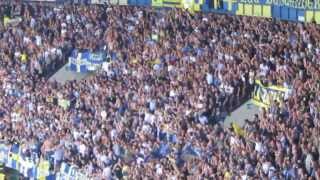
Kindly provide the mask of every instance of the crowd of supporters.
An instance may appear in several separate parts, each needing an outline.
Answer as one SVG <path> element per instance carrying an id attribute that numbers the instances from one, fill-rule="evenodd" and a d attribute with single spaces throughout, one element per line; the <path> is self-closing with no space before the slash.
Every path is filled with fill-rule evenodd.
<path id="1" fill-rule="evenodd" d="M 1 140 L 9 144 L 20 143 L 24 155 L 34 159 L 43 158 L 49 159 L 53 164 L 52 170 L 56 170 L 63 161 L 77 166 L 90 177 L 100 179 L 126 178 L 131 179 L 265 179 L 320 179 L 319 155 L 320 149 L 320 123 L 319 119 L 320 95 L 320 28 L 314 24 L 302 24 L 265 19 L 201 13 L 191 14 L 182 10 L 157 10 L 144 7 L 67 6 L 61 7 L 42 6 L 38 4 L 29 5 L 13 4 L 10 11 L 17 11 L 22 20 L 16 24 L 2 23 L 0 29 L 0 134 Z M 248 99 L 256 78 L 266 84 L 283 86 L 292 89 L 292 94 L 286 97 L 280 102 L 272 102 L 271 106 L 255 116 L 253 121 L 246 121 L 241 133 L 231 128 L 224 127 L 218 122 L 221 114 L 228 113 L 245 99 Z M 66 57 L 73 48 L 107 52 L 110 56 L 108 65 L 104 66 L 102 71 L 79 82 L 73 81 L 63 84 L 47 81 L 45 74 L 55 69 L 57 64 L 66 62 Z M 62 100 L 69 103 L 61 105 Z"/>

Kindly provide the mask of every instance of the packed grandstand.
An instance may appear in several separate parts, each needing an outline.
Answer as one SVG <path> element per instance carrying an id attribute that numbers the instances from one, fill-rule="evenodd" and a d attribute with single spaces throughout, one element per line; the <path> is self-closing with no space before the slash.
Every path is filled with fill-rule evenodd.
<path id="1" fill-rule="evenodd" d="M 320 122 L 319 118 L 320 98 L 320 31 L 319 25 L 279 21 L 270 19 L 199 13 L 192 13 L 179 9 L 155 9 L 146 7 L 114 6 L 59 6 L 15 3 L 1 5 L 2 21 L 0 27 L 0 134 L 1 141 L 0 160 L 7 166 L 15 166 L 26 177 L 40 177 L 35 173 L 56 176 L 66 169 L 74 168 L 73 175 L 83 179 L 263 179 L 320 179 L 319 155 L 320 147 Z M 71 81 L 64 84 L 48 81 L 48 77 L 66 62 L 74 49 L 104 52 L 110 56 L 108 66 L 94 75 L 80 81 Z M 218 121 L 222 113 L 229 113 L 250 97 L 258 80 L 263 87 L 276 86 L 291 89 L 290 93 L 269 102 L 268 106 L 242 127 L 223 127 Z M 12 21 L 14 15 L 5 16 L 10 11 L 20 18 Z"/>

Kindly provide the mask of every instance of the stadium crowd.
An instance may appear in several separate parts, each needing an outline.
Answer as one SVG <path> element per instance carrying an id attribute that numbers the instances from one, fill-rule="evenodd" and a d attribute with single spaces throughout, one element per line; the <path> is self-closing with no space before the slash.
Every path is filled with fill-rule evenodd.
<path id="1" fill-rule="evenodd" d="M 192 14 L 182 10 L 157 10 L 146 8 L 128 7 L 76 6 L 55 7 L 34 5 L 15 5 L 11 9 L 19 9 L 22 21 L 16 24 L 0 24 L 1 77 L 0 104 L 0 138 L 10 144 L 19 143 L 26 157 L 51 159 L 55 171 L 63 161 L 76 165 L 90 177 L 98 179 L 112 179 L 117 177 L 127 179 L 304 179 L 320 179 L 319 155 L 320 149 L 320 123 L 319 118 L 320 98 L 320 28 L 313 24 L 303 24 L 255 18 L 200 13 Z M 264 110 L 251 121 L 246 121 L 242 131 L 224 127 L 219 122 L 218 117 L 238 106 L 244 99 L 248 99 L 253 88 L 255 79 L 259 79 L 265 84 L 280 85 L 292 89 L 292 94 L 286 97 L 280 102 L 273 102 L 270 108 Z M 63 84 L 46 81 L 45 74 L 54 69 L 57 62 L 65 62 L 65 58 L 72 48 L 96 50 L 105 50 L 110 56 L 102 71 L 97 74 L 79 82 L 73 81 Z"/>

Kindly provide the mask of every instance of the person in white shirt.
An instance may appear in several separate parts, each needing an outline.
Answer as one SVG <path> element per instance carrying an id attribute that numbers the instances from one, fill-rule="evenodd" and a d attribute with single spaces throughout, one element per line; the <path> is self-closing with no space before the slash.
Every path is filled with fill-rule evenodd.
<path id="1" fill-rule="evenodd" d="M 212 85 L 213 83 L 213 75 L 211 73 L 207 73 L 206 76 L 206 80 L 209 85 Z"/>
<path id="2" fill-rule="evenodd" d="M 268 73 L 269 71 L 269 67 L 266 63 L 266 62 L 262 63 L 261 63 L 259 67 L 260 69 L 260 75 L 265 77 Z"/>
<path id="3" fill-rule="evenodd" d="M 103 174 L 103 179 L 108 180 L 112 180 L 112 172 L 111 167 L 107 166 L 103 169 L 103 171 L 102 176 Z"/>
<path id="4" fill-rule="evenodd" d="M 78 146 L 79 150 L 78 148 L 80 154 L 84 157 L 87 155 L 87 150 L 88 150 L 87 146 L 83 143 L 82 143 Z"/>

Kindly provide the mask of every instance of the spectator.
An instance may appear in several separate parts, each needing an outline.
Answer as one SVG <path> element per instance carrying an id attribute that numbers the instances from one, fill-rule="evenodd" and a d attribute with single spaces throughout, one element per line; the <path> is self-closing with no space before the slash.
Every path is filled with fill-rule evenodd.
<path id="1" fill-rule="evenodd" d="M 192 15 L 182 10 L 155 10 L 148 8 L 128 7 L 80 6 L 65 6 L 61 8 L 28 4 L 22 13 L 22 21 L 16 25 L 1 26 L 0 57 L 1 98 L 0 105 L 1 118 L 0 123 L 2 140 L 12 143 L 19 140 L 25 152 L 31 151 L 45 158 L 53 160 L 54 165 L 57 169 L 61 162 L 72 163 L 91 177 L 109 179 L 116 177 L 138 179 L 144 177 L 164 179 L 205 178 L 221 179 L 226 178 L 237 178 L 299 179 L 319 177 L 319 106 L 319 51 L 319 27 L 312 24 L 300 24 L 245 17 L 199 13 Z M 252 122 L 246 121 L 244 130 L 234 125 L 229 129 L 222 127 L 217 121 L 249 97 L 257 78 L 266 84 L 279 85 L 292 88 L 292 95 L 287 94 L 283 102 L 273 102 L 269 109 L 262 111 Z M 103 71 L 80 82 L 71 81 L 63 85 L 56 82 L 47 82 L 45 76 L 64 63 L 73 48 L 80 50 L 106 51 L 109 56 L 109 63 L 104 65 Z"/>

